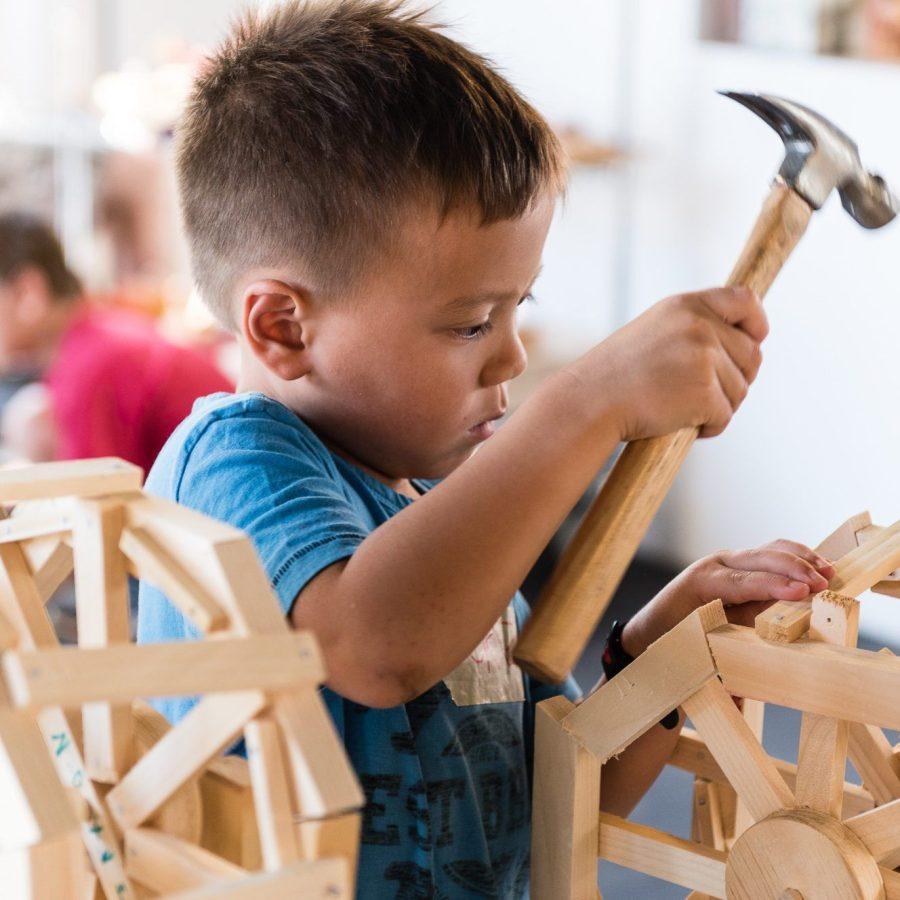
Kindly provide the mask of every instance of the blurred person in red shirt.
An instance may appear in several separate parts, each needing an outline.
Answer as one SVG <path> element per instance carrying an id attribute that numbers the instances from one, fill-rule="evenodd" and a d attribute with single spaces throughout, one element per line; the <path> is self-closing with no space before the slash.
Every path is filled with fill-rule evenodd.
<path id="1" fill-rule="evenodd" d="M 48 225 L 26 212 L 0 215 L 0 378 L 14 385 L 33 379 L 33 383 L 10 396 L 0 412 L 0 436 L 7 454 L 36 461 L 118 456 L 148 470 L 168 436 L 188 413 L 197 397 L 234 388 L 227 378 L 199 352 L 172 344 L 159 334 L 150 320 L 134 313 L 91 305 L 79 281 L 66 264 L 60 244 Z"/>

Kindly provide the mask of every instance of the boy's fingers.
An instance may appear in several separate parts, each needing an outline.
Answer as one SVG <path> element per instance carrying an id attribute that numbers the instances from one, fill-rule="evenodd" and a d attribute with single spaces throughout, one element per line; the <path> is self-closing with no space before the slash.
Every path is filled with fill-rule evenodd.
<path id="1" fill-rule="evenodd" d="M 768 320 L 760 299 L 749 289 L 742 287 L 733 287 L 729 288 L 718 288 L 700 293 L 703 301 L 711 310 L 718 320 L 741 329 L 758 342 L 764 341 L 769 332 Z"/>
<path id="2" fill-rule="evenodd" d="M 795 581 L 803 582 L 816 592 L 826 589 L 829 581 L 811 563 L 794 553 L 779 549 L 769 548 L 761 548 L 754 550 L 722 553 L 718 556 L 725 565 L 735 569 L 777 574 Z"/>
<path id="3" fill-rule="evenodd" d="M 748 383 L 752 383 L 755 379 L 761 366 L 762 356 L 759 342 L 741 330 L 721 322 L 714 322 L 720 342 L 728 355 L 740 370 Z"/>
<path id="4" fill-rule="evenodd" d="M 804 600 L 812 593 L 809 583 L 793 579 L 787 576 L 770 572 L 745 570 L 721 566 L 713 575 L 710 594 L 719 596 L 725 604 L 736 604 L 769 600 Z"/>
<path id="5" fill-rule="evenodd" d="M 772 549 L 783 550 L 798 556 L 807 561 L 827 577 L 831 577 L 825 570 L 831 570 L 831 575 L 834 572 L 834 564 L 820 555 L 815 551 L 804 544 L 784 539 L 780 539 L 764 545 L 762 549 Z"/>
<path id="6" fill-rule="evenodd" d="M 716 372 L 722 391 L 729 403 L 732 412 L 736 411 L 747 395 L 749 388 L 746 378 L 733 360 L 726 355 L 722 355 L 716 365 Z"/>

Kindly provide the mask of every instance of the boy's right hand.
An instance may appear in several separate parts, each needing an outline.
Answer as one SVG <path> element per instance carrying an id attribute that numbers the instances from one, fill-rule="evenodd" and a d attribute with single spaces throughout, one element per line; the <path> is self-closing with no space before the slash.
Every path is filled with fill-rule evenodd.
<path id="1" fill-rule="evenodd" d="M 759 298 L 747 288 L 719 288 L 678 295 L 660 301 L 569 367 L 580 383 L 600 391 L 604 407 L 612 409 L 619 425 L 620 440 L 627 441 L 667 434 L 688 426 L 698 426 L 701 438 L 721 434 L 746 395 L 759 370 L 762 359 L 760 345 L 768 333 L 767 318 Z"/>

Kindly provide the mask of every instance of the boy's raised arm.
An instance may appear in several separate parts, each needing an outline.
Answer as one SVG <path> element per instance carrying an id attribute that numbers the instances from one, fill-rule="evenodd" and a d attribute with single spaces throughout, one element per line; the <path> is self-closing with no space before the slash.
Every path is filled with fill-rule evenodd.
<path id="1" fill-rule="evenodd" d="M 471 652 L 496 621 L 549 539 L 619 442 L 666 433 L 692 424 L 706 437 L 722 431 L 745 396 L 761 362 L 760 344 L 767 334 L 766 318 L 758 299 L 745 289 L 719 289 L 665 299 L 546 382 L 475 455 L 420 499 L 373 531 L 350 558 L 325 569 L 300 592 L 290 614 L 294 626 L 315 630 L 331 674 L 329 686 L 342 695 L 369 706 L 390 707 L 414 698 L 450 672 Z"/>

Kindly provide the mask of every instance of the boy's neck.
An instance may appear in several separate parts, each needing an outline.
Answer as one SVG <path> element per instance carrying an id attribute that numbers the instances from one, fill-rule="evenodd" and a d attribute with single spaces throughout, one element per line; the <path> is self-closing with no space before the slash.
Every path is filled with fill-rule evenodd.
<path id="1" fill-rule="evenodd" d="M 317 432 L 319 439 L 334 453 L 401 495 L 414 499 L 420 496 L 410 478 L 395 478 L 382 473 L 366 464 L 321 434 Z M 287 407 L 299 417 L 303 419 L 302 410 L 297 409 L 271 384 L 270 380 L 256 371 L 256 365 L 246 365 L 246 354 L 242 354 L 242 367 L 236 386 L 236 393 L 252 392 L 261 393 Z"/>

